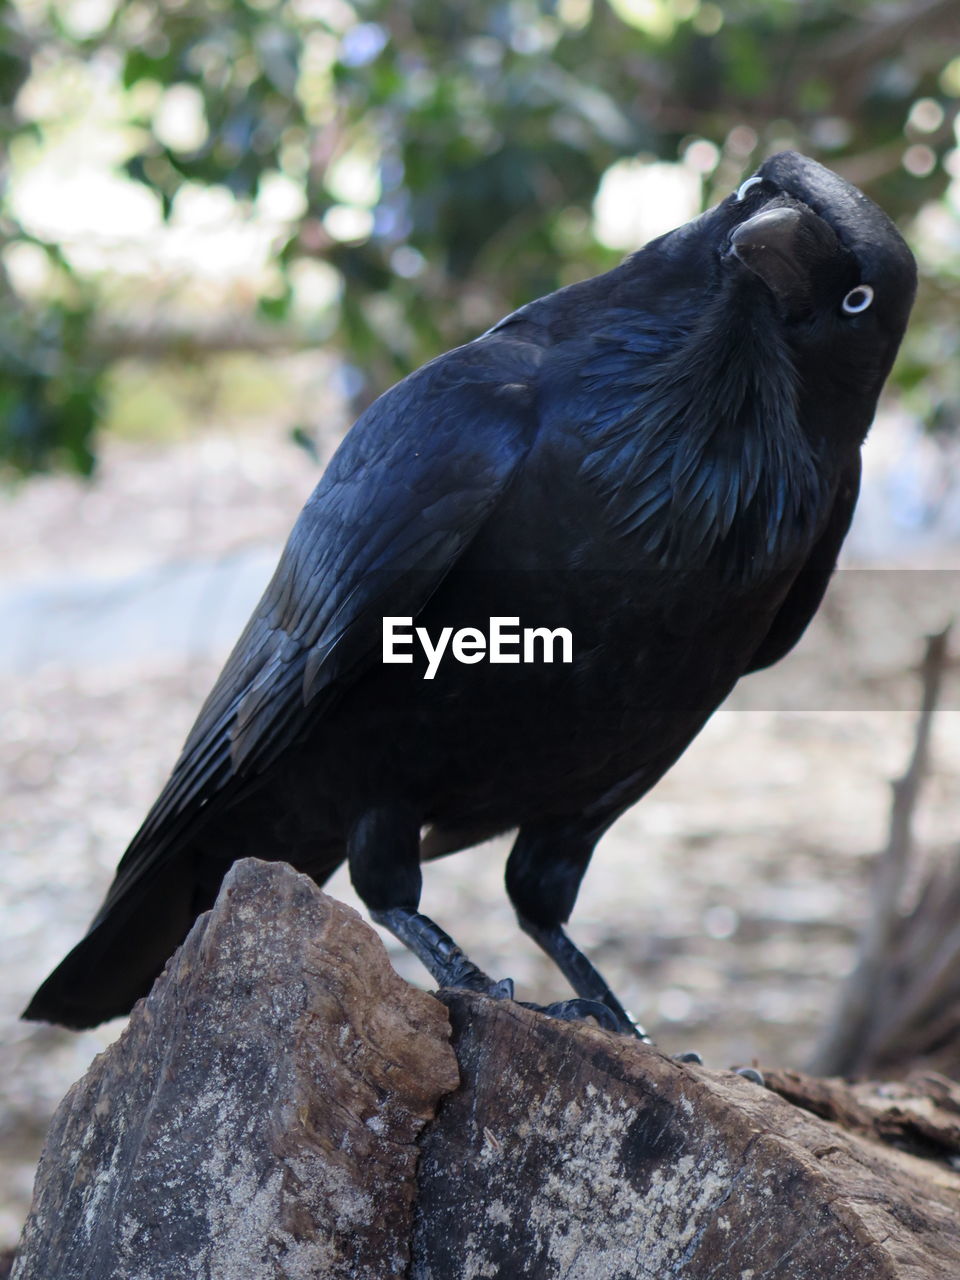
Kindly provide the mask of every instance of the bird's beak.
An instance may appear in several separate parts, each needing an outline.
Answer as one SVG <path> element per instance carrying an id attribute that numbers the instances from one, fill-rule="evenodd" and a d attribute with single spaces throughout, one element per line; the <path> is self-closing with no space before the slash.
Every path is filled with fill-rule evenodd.
<path id="1" fill-rule="evenodd" d="M 808 285 L 808 272 L 799 249 L 801 231 L 807 218 L 817 216 L 797 208 L 780 206 L 763 210 L 735 228 L 730 239 L 730 252 L 748 269 L 763 280 L 777 297 L 785 300 L 806 292 Z"/>

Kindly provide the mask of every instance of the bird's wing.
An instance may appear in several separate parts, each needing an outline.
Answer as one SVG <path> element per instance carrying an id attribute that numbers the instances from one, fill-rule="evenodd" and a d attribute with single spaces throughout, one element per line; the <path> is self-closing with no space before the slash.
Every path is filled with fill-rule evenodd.
<path id="1" fill-rule="evenodd" d="M 803 567 L 795 579 L 774 618 L 766 635 L 752 656 L 746 670 L 746 674 L 773 665 L 789 652 L 799 640 L 820 605 L 836 563 L 841 546 L 850 526 L 859 491 L 861 467 L 859 451 L 844 470 L 829 519 Z"/>
<path id="2" fill-rule="evenodd" d="M 295 525 L 272 580 L 202 708 L 169 781 L 125 855 L 103 910 L 202 817 L 201 811 L 230 781 L 256 778 L 301 733 L 311 717 L 380 653 L 382 615 L 415 616 L 440 584 L 505 491 L 526 454 L 536 426 L 534 381 L 539 352 L 535 347 L 502 341 L 472 344 L 438 359 L 386 393 L 364 414 L 342 444 Z"/>

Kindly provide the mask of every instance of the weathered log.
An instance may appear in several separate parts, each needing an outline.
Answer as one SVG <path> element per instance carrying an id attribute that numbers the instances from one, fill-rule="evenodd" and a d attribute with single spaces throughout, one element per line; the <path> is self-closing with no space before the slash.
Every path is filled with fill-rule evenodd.
<path id="1" fill-rule="evenodd" d="M 960 1179 L 947 1163 L 960 1141 L 956 1124 L 960 1090 L 954 1087 L 943 1105 L 943 1143 L 915 1144 L 933 1157 L 925 1161 L 843 1131 L 734 1074 L 680 1065 L 653 1050 L 591 1028 L 568 1030 L 513 1005 L 492 1006 L 476 997 L 449 995 L 462 1088 L 442 1102 L 437 1119 L 423 1131 L 413 1275 L 419 1280 L 464 1276 L 649 1277 L 860 1280 L 960 1276 Z M 783 1073 L 778 1083 L 809 1106 L 804 1077 Z M 846 1085 L 829 1081 L 835 1101 Z M 934 1096 L 923 1097 L 928 1113 L 937 1109 Z M 865 1088 L 857 1098 L 863 1108 L 872 1094 Z"/>
<path id="2" fill-rule="evenodd" d="M 457 1069 L 444 1008 L 430 996 L 405 984 L 390 967 L 380 940 L 351 909 L 320 893 L 311 881 L 284 866 L 248 860 L 231 868 L 213 912 L 202 918 L 119 1040 L 99 1057 L 56 1112 L 41 1160 L 33 1202 L 12 1276 L 22 1280 L 170 1280 L 201 1275 L 236 1280 L 350 1275 L 370 1280 L 403 1275 L 409 1259 L 419 1133 L 443 1093 L 457 1086 Z"/>
<path id="3" fill-rule="evenodd" d="M 397 978 L 376 935 L 355 915 L 286 867 L 246 860 L 231 871 L 215 909 L 197 927 L 124 1033 L 65 1099 L 50 1129 L 14 1280 L 136 1280 L 396 1277 L 430 1280 L 525 1276 L 553 1280 L 708 1280 L 923 1280 L 960 1275 L 960 1177 L 949 1162 L 960 1154 L 960 1088 L 935 1077 L 896 1086 L 856 1086 L 771 1071 L 767 1090 L 735 1074 L 675 1063 L 655 1049 L 586 1025 L 560 1023 L 512 1003 L 444 992 L 445 1005 Z"/>

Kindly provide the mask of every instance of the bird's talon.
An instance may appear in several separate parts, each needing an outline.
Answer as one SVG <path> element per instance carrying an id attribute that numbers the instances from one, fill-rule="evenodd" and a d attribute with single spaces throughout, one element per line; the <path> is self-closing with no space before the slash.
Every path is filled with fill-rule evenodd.
<path id="1" fill-rule="evenodd" d="M 764 1078 L 761 1072 L 753 1067 L 745 1066 L 743 1067 L 734 1068 L 735 1073 L 747 1080 L 762 1087 L 766 1087 Z"/>
<path id="2" fill-rule="evenodd" d="M 490 997 L 496 999 L 500 999 L 513 1000 L 515 991 L 514 981 L 510 978 L 503 978 L 493 983 L 487 992 Z"/>

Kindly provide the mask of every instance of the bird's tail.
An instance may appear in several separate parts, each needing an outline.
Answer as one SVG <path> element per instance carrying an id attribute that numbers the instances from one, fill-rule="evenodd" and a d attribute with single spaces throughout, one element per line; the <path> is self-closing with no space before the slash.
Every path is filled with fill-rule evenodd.
<path id="1" fill-rule="evenodd" d="M 185 937 L 195 917 L 209 903 L 198 903 L 193 868 L 185 857 L 167 857 L 151 869 L 151 874 L 122 881 L 125 877 L 118 875 L 106 902 L 87 933 L 37 990 L 22 1016 L 29 1020 L 54 1022 L 73 1029 L 85 1029 L 129 1012 L 136 1001 L 147 993 L 166 962 Z"/>

